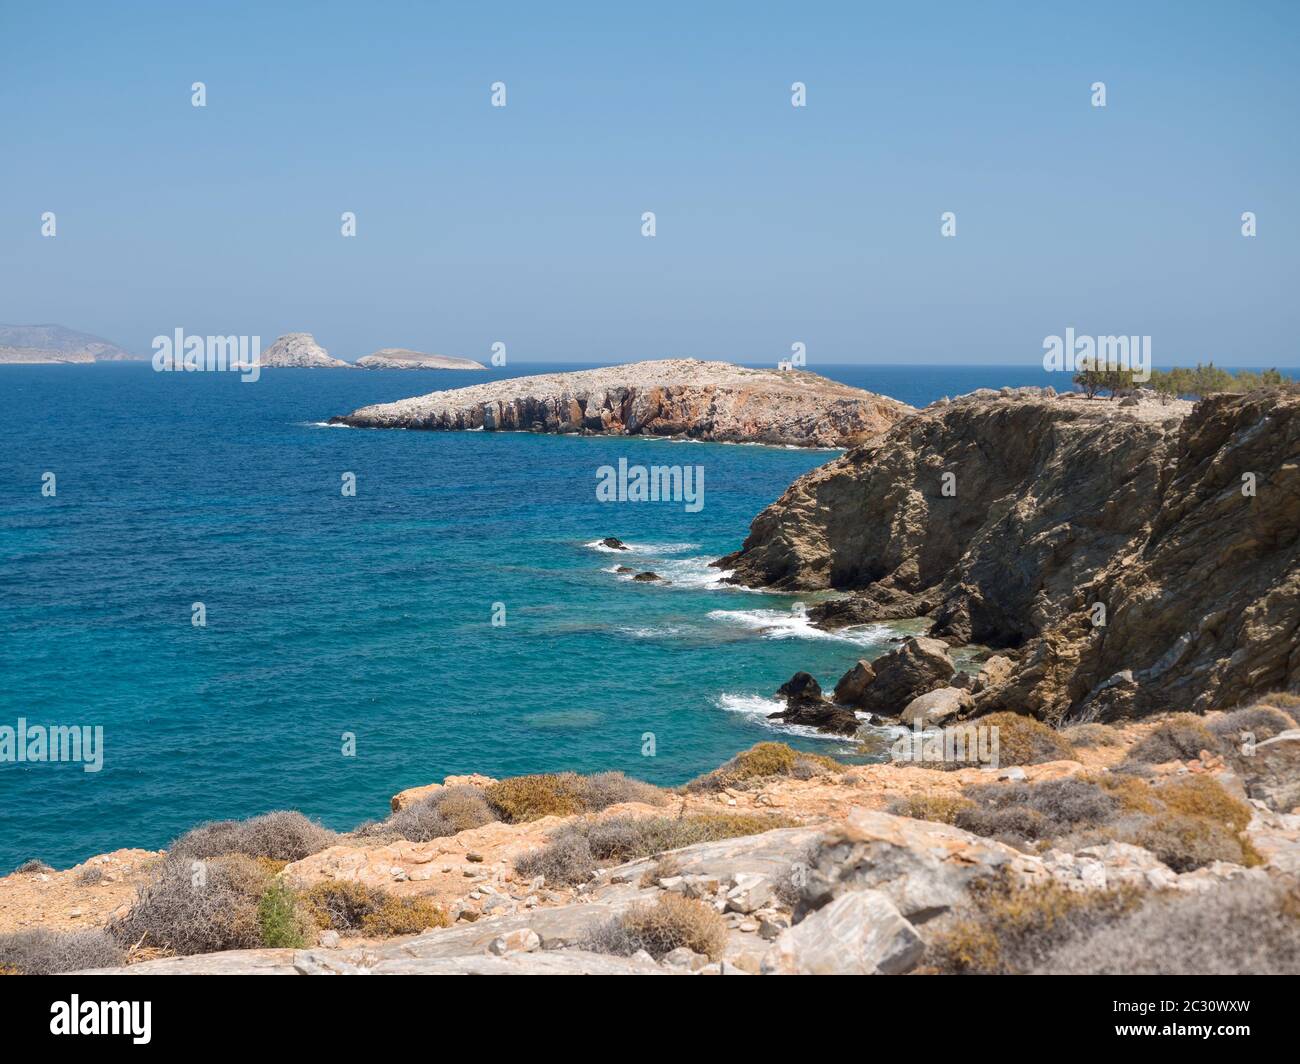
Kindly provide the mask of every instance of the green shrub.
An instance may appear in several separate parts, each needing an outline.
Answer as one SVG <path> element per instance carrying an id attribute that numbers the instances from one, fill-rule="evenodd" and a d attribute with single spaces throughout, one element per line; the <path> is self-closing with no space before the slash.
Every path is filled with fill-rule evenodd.
<path id="1" fill-rule="evenodd" d="M 101 930 L 61 932 L 44 929 L 33 929 L 0 935 L 0 973 L 6 970 L 13 974 L 38 975 L 52 975 L 81 970 L 119 966 L 125 962 L 125 952 L 119 943 Z"/>
<path id="2" fill-rule="evenodd" d="M 339 838 L 336 834 L 295 811 L 276 811 L 242 821 L 219 821 L 202 824 L 182 836 L 171 845 L 169 853 L 175 857 L 201 860 L 231 854 L 290 862 L 300 860 L 334 845 Z"/>
<path id="3" fill-rule="evenodd" d="M 258 902 L 258 921 L 263 945 L 268 947 L 301 948 L 309 944 L 313 939 L 309 920 L 299 908 L 297 899 L 291 888 L 281 880 L 273 879 Z"/>
<path id="4" fill-rule="evenodd" d="M 628 956 L 642 949 L 658 960 L 674 949 L 683 947 L 717 961 L 725 947 L 728 933 L 726 923 L 719 913 L 708 904 L 671 893 L 663 893 L 652 903 L 638 903 L 616 918 L 598 928 L 583 946 L 595 952 Z"/>

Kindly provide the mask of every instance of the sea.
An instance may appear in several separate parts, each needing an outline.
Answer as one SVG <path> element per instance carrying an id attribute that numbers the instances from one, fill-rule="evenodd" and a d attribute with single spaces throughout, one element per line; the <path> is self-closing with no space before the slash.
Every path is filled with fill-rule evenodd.
<path id="1" fill-rule="evenodd" d="M 293 808 L 340 830 L 386 814 L 392 793 L 451 775 L 616 770 L 663 785 L 680 784 L 765 738 L 851 759 L 861 753 L 850 742 L 772 725 L 776 687 L 802 669 L 828 687 L 860 657 L 877 657 L 900 632 L 883 624 L 830 634 L 810 627 L 802 613 L 811 598 L 728 587 L 710 561 L 741 546 L 751 520 L 798 476 L 834 458 L 836 451 L 640 439 L 473 432 L 438 433 L 328 427 L 327 418 L 366 405 L 494 378 L 591 367 L 534 363 L 483 372 L 268 370 L 253 384 L 232 373 L 155 373 L 146 362 L 76 366 L 0 366 L 0 728 L 74 726 L 102 736 L 99 762 L 0 762 L 0 874 L 33 857 L 61 868 L 117 847 L 159 848 L 199 822 Z M 818 373 L 918 405 L 985 386 L 1062 384 L 1037 366 L 823 366 Z M 704 505 L 596 501 L 598 470 L 619 464 L 692 466 L 704 469 Z M 617 566 L 661 574 L 663 583 L 636 583 Z M 613 535 L 631 549 L 613 553 L 598 543 Z"/>

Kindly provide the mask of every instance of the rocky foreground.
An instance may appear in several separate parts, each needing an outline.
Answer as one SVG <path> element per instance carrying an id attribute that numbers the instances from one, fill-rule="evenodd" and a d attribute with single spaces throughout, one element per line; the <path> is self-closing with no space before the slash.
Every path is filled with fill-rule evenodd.
<path id="1" fill-rule="evenodd" d="M 681 789 L 665 791 L 618 776 L 455 777 L 396 795 L 389 820 L 338 836 L 290 813 L 199 827 L 164 852 L 118 851 L 61 872 L 35 865 L 0 879 L 0 973 L 93 969 L 113 974 L 771 974 L 1300 972 L 1300 696 L 1278 695 L 1234 713 L 1055 731 L 1024 717 L 1002 722 L 1004 761 L 998 768 L 928 768 L 900 762 L 853 767 L 773 743 L 760 744 Z"/>
<path id="2" fill-rule="evenodd" d="M 975 695 L 964 716 L 1009 709 L 1052 721 L 1133 717 L 1163 710 L 1225 708 L 1268 690 L 1300 688 L 1300 397 L 1277 392 L 1213 396 L 1197 403 L 1143 396 L 1096 401 L 1032 389 L 1002 389 L 935 403 L 799 480 L 756 518 L 741 550 L 717 562 L 739 583 L 793 590 L 837 589 L 849 594 L 809 611 L 825 627 L 901 618 L 932 617 L 931 634 L 954 646 L 981 644 L 998 649 L 1012 665 Z"/>
<path id="3" fill-rule="evenodd" d="M 528 376 L 433 393 L 401 401 L 365 407 L 330 421 L 355 427 L 443 430 L 519 430 L 554 433 L 673 436 L 712 441 L 834 447 L 847 446 L 880 434 L 912 410 L 908 405 L 799 370 L 752 369 L 724 363 L 693 360 L 662 360 L 565 373 Z"/>

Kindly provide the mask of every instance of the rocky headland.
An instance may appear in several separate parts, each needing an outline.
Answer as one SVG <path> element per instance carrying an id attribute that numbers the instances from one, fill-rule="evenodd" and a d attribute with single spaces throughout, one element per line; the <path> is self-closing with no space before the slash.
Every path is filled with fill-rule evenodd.
<path id="1" fill-rule="evenodd" d="M 487 367 L 476 361 L 464 357 L 430 354 L 399 348 L 385 348 L 358 359 L 355 364 L 358 368 L 369 369 L 427 369 L 484 371 Z"/>
<path id="2" fill-rule="evenodd" d="M 877 436 L 913 409 L 905 404 L 799 370 L 752 369 L 719 362 L 692 360 L 661 360 L 557 374 L 543 374 L 481 384 L 363 408 L 330 421 L 355 427 L 442 430 L 519 430 L 554 433 L 673 436 L 712 441 L 832 447 L 846 446 Z"/>
<path id="3" fill-rule="evenodd" d="M 928 634 L 952 648 L 979 644 L 997 651 L 1006 666 L 959 700 L 961 717 L 1010 709 L 1053 722 L 1136 717 L 1159 711 L 1227 709 L 1270 689 L 1300 689 L 1300 397 L 1280 391 L 1212 396 L 1196 403 L 1139 394 L 1120 400 L 1094 400 L 1031 389 L 1002 389 L 933 404 L 799 480 L 756 518 L 741 550 L 716 562 L 737 583 L 788 590 L 839 590 L 845 595 L 811 608 L 809 617 L 824 628 L 920 616 L 933 620 Z M 895 717 L 933 685 L 866 694 L 852 705 Z"/>
<path id="4" fill-rule="evenodd" d="M 162 851 L 118 850 L 60 872 L 34 861 L 0 880 L 0 974 L 97 970 L 117 974 L 534 974 L 1275 973 L 1300 971 L 1300 696 L 1275 694 L 1242 711 L 1055 730 L 1026 717 L 1002 713 L 1003 759 L 997 767 L 926 766 L 902 761 L 854 766 L 764 742 L 684 786 L 665 790 L 609 772 L 594 776 L 452 777 L 395 794 L 389 819 L 337 835 L 292 812 L 199 826 Z"/>

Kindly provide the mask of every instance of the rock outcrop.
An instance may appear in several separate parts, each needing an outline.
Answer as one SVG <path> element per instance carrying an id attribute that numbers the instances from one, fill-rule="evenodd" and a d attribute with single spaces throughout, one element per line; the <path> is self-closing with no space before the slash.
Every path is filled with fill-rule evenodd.
<path id="1" fill-rule="evenodd" d="M 1008 389 L 931 406 L 799 480 L 756 518 L 742 550 L 717 562 L 743 584 L 797 590 L 837 588 L 852 595 L 809 612 L 815 622 L 827 625 L 928 614 L 935 620 L 930 634 L 956 644 L 973 642 L 1018 649 L 1014 671 L 976 683 L 977 712 L 1011 708 L 1054 721 L 1086 713 L 1105 720 L 1169 709 L 1204 710 L 1235 705 L 1267 690 L 1300 688 L 1300 398 L 1273 392 L 1213 396 L 1197 404 L 1141 398 L 1133 405 Z"/>
<path id="2" fill-rule="evenodd" d="M 352 364 L 330 356 L 326 350 L 318 344 L 310 333 L 290 333 L 280 337 L 268 348 L 261 352 L 259 363 L 262 368 L 353 368 Z"/>
<path id="3" fill-rule="evenodd" d="M 799 672 L 777 690 L 777 696 L 786 698 L 786 708 L 769 716 L 786 724 L 810 727 L 829 734 L 852 735 L 858 731 L 860 724 L 853 710 L 826 700 L 817 681 L 807 672 Z"/>
<path id="4" fill-rule="evenodd" d="M 369 369 L 427 369 L 484 371 L 487 367 L 476 361 L 464 357 L 430 354 L 399 348 L 385 348 L 358 359 L 355 364 L 358 368 Z"/>
<path id="5" fill-rule="evenodd" d="M 330 421 L 357 427 L 445 430 L 525 430 L 554 433 L 673 436 L 713 441 L 833 447 L 847 446 L 880 434 L 913 409 L 907 405 L 806 372 L 746 368 L 725 363 L 694 360 L 661 360 L 559 374 L 544 374 L 476 385 L 364 408 Z"/>
<path id="6" fill-rule="evenodd" d="M 956 671 L 946 644 L 940 640 L 924 637 L 914 637 L 906 641 L 903 645 L 879 658 L 870 667 L 873 676 L 869 682 L 859 684 L 858 680 L 862 675 L 862 662 L 855 665 L 836 685 L 837 696 L 842 690 L 844 699 L 856 708 L 884 716 L 897 716 L 916 698 L 947 685 Z"/>

